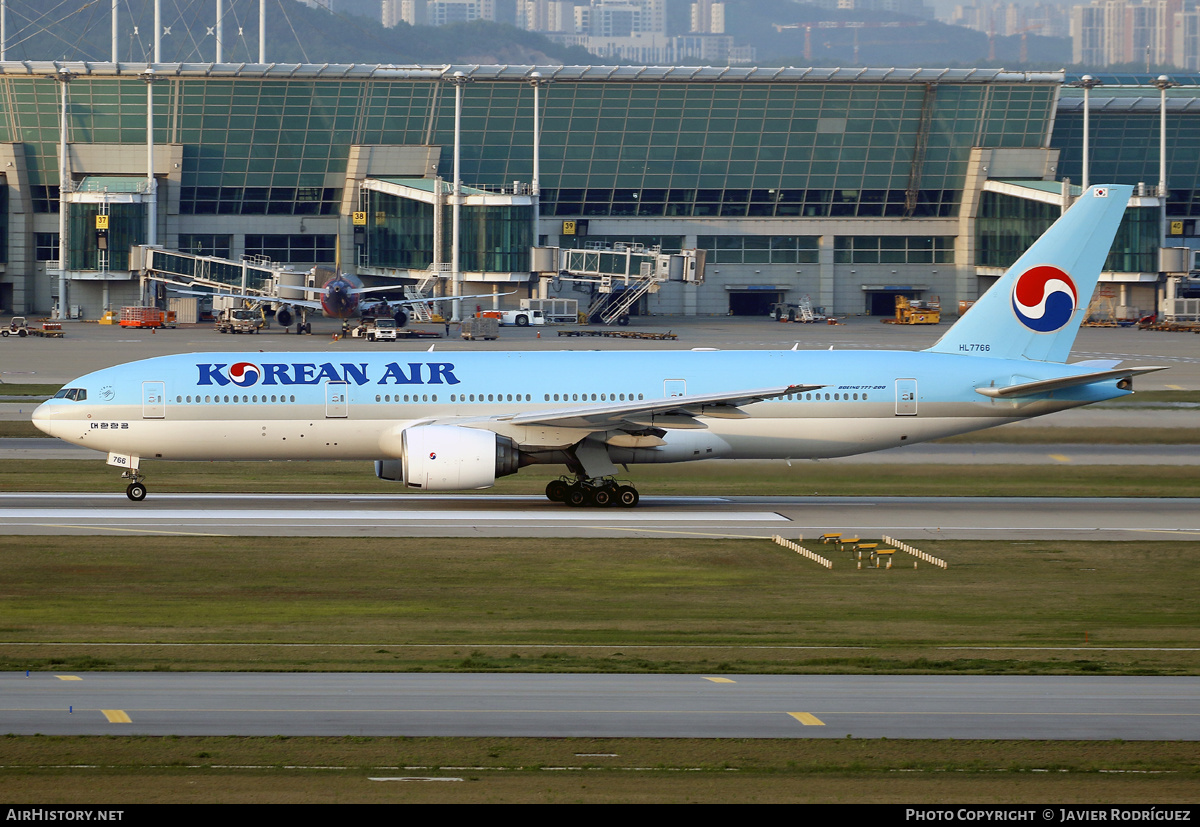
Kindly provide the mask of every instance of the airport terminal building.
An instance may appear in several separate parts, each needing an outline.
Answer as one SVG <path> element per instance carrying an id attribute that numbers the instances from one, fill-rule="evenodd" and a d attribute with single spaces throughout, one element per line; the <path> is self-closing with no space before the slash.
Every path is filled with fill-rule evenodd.
<path id="1" fill-rule="evenodd" d="M 891 315 L 895 295 L 939 299 L 950 311 L 981 293 L 1060 212 L 1082 180 L 1083 94 L 1064 73 L 987 70 L 617 67 L 138 64 L 0 62 L 0 309 L 29 314 L 52 312 L 87 318 L 143 300 L 131 248 L 145 244 L 233 259 L 249 256 L 304 268 L 334 264 L 371 278 L 443 276 L 450 258 L 449 191 L 454 172 L 456 93 L 461 90 L 462 233 L 459 248 L 466 293 L 515 290 L 506 303 L 539 290 L 532 249 L 628 242 L 707 251 L 703 284 L 672 284 L 641 301 L 642 314 L 765 314 L 773 302 L 809 300 L 830 313 Z M 1160 281 L 1158 247 L 1200 245 L 1200 105 L 1196 78 L 1178 77 L 1167 98 L 1168 192 L 1158 193 L 1159 94 L 1148 77 L 1112 78 L 1091 93 L 1091 182 L 1139 184 L 1102 278 L 1125 317 L 1152 311 Z M 540 99 L 540 177 L 534 190 L 534 84 Z M 148 97 L 152 98 L 152 153 L 147 150 Z"/>

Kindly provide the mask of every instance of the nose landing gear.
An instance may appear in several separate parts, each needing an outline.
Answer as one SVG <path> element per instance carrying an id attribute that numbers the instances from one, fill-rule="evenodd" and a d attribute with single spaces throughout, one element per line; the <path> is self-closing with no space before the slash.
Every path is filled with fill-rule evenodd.
<path id="1" fill-rule="evenodd" d="M 144 483 L 145 477 L 136 471 L 130 471 L 128 470 L 122 473 L 122 479 L 130 479 L 131 481 L 126 489 L 126 494 L 129 499 L 136 502 L 144 500 L 147 494 L 147 489 Z"/>

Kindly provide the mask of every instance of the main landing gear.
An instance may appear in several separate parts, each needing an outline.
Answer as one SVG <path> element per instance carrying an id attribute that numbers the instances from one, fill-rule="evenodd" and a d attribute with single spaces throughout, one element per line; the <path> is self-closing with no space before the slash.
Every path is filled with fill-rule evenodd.
<path id="1" fill-rule="evenodd" d="M 640 497 L 636 489 L 627 484 L 621 484 L 611 477 L 571 479 L 567 477 L 560 477 L 547 485 L 545 494 L 551 502 L 563 502 L 574 507 L 601 507 L 616 506 L 632 508 L 638 504 Z"/>
<path id="2" fill-rule="evenodd" d="M 127 497 L 131 500 L 137 502 L 144 500 L 147 494 L 147 489 L 144 483 L 144 477 L 135 471 L 125 471 L 122 475 L 122 479 L 128 479 L 132 480 L 126 488 Z"/>

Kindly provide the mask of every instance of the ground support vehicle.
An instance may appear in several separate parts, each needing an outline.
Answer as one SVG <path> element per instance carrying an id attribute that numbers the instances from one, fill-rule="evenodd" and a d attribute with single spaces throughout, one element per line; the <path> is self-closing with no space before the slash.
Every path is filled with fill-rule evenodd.
<path id="1" fill-rule="evenodd" d="M 882 323 L 914 325 L 921 324 L 940 324 L 940 302 L 937 298 L 930 300 L 909 299 L 901 295 L 895 295 L 895 317 L 891 319 L 882 319 Z"/>
<path id="2" fill-rule="evenodd" d="M 34 327 L 27 329 L 30 335 L 48 338 L 65 338 L 65 333 L 60 322 L 43 322 L 40 328 Z"/>
<path id="3" fill-rule="evenodd" d="M 157 307 L 147 306 L 124 306 L 121 311 L 120 326 L 130 328 L 143 328 L 160 329 L 168 326 L 175 327 L 175 314 L 173 310 L 169 313 Z"/>
<path id="4" fill-rule="evenodd" d="M 549 298 L 541 299 L 533 298 L 520 300 L 521 311 L 541 313 L 546 324 L 574 324 L 579 323 L 578 299 L 556 298 Z"/>
<path id="5" fill-rule="evenodd" d="M 499 320 L 492 316 L 481 316 L 474 318 L 466 318 L 461 325 L 461 337 L 465 340 L 494 340 L 498 338 Z"/>
<path id="6" fill-rule="evenodd" d="M 11 336 L 25 337 L 29 335 L 30 331 L 27 325 L 26 318 L 17 316 L 12 318 L 8 326 L 4 328 L 0 329 L 0 336 L 6 337 Z"/>
<path id="7" fill-rule="evenodd" d="M 771 314 L 776 321 L 782 321 L 808 323 L 817 323 L 826 321 L 827 317 L 822 308 L 814 308 L 808 298 L 798 303 L 778 302 L 772 304 Z"/>
<path id="8" fill-rule="evenodd" d="M 220 333 L 257 333 L 265 324 L 262 311 L 245 308 L 226 308 L 221 310 L 215 323 L 215 330 Z"/>
<path id="9" fill-rule="evenodd" d="M 500 325 L 511 325 L 522 327 L 533 325 L 546 325 L 546 318 L 541 310 L 536 310 L 520 309 L 522 310 L 490 311 L 481 311 L 476 315 L 481 318 L 495 318 Z"/>
<path id="10" fill-rule="evenodd" d="M 383 341 L 397 341 L 398 326 L 395 319 L 387 317 L 379 317 L 374 319 L 364 319 L 362 324 L 353 330 L 351 334 L 353 338 L 365 338 L 368 342 Z"/>
<path id="11" fill-rule="evenodd" d="M 596 337 L 653 340 L 676 340 L 679 335 L 672 332 L 622 331 L 593 329 L 573 330 L 558 330 L 558 336 L 575 337 Z"/>
<path id="12" fill-rule="evenodd" d="M 20 337 L 33 336 L 48 338 L 65 338 L 65 333 L 60 322 L 44 321 L 38 326 L 29 326 L 25 317 L 13 317 L 8 326 L 0 329 L 0 336 L 6 337 L 11 336 L 16 336 Z"/>

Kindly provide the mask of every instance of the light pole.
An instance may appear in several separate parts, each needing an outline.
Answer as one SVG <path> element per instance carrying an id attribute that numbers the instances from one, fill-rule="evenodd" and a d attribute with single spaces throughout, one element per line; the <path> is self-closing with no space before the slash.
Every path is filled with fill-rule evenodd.
<path id="1" fill-rule="evenodd" d="M 450 80 L 455 86 L 455 111 L 452 210 L 452 294 L 454 298 L 452 304 L 452 323 L 458 323 L 462 321 L 461 307 L 462 279 L 460 249 L 460 225 L 462 200 L 461 177 L 461 124 L 463 87 L 471 80 L 460 71 L 456 71 Z"/>
<path id="2" fill-rule="evenodd" d="M 533 163 L 531 187 L 531 193 L 533 204 L 533 246 L 539 246 L 540 242 L 540 88 L 550 82 L 542 78 L 541 72 L 533 71 L 530 76 L 533 89 Z"/>
<path id="3" fill-rule="evenodd" d="M 1166 94 L 1168 89 L 1179 85 L 1166 75 L 1159 75 L 1152 84 L 1160 90 L 1160 157 L 1158 194 L 1160 202 L 1160 247 L 1166 247 L 1166 201 L 1168 193 L 1167 186 L 1166 147 Z"/>
<path id="4" fill-rule="evenodd" d="M 68 264 L 69 244 L 67 229 L 67 195 L 70 191 L 67 150 L 68 136 L 67 110 L 68 106 L 68 87 L 73 75 L 63 66 L 58 71 L 56 78 L 61 83 L 61 98 L 59 164 L 60 191 L 59 196 L 59 297 L 56 318 L 61 320 L 66 317 L 68 294 L 67 269 Z"/>
<path id="5" fill-rule="evenodd" d="M 1103 84 L 1100 80 L 1085 73 L 1076 84 L 1084 89 L 1083 136 L 1082 179 L 1081 185 L 1082 190 L 1086 192 L 1090 184 L 1090 89 Z"/>
<path id="6" fill-rule="evenodd" d="M 153 92 L 154 84 L 157 80 L 153 67 L 147 67 L 142 76 L 147 88 L 146 133 L 147 155 L 147 198 L 146 203 L 147 209 L 146 242 L 148 246 L 157 246 L 157 206 L 156 181 L 154 175 L 154 164 L 153 107 L 154 103 Z"/>

